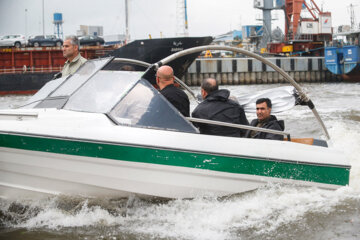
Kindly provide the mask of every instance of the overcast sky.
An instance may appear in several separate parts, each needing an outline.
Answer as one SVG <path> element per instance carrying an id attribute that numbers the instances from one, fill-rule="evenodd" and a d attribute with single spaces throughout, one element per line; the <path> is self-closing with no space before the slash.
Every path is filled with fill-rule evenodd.
<path id="1" fill-rule="evenodd" d="M 76 33 L 80 25 L 88 25 L 103 26 L 104 35 L 119 34 L 125 34 L 125 7 L 124 0 L 44 0 L 45 34 L 54 34 L 53 13 L 57 12 L 62 13 L 64 22 L 63 27 L 64 36 Z M 204 36 L 209 35 L 213 36 L 227 32 L 234 29 L 240 29 L 240 25 L 260 24 L 256 19 L 261 17 L 261 11 L 253 8 L 253 0 L 187 0 L 189 32 L 190 36 Z M 163 37 L 171 37 L 176 36 L 177 8 L 176 0 L 129 0 L 129 24 L 131 39 L 148 38 L 150 33 L 153 38 L 160 37 L 161 31 Z M 42 20 L 42 0 L 0 0 L 0 35 L 17 33 L 27 35 L 33 35 L 42 34 L 43 29 Z M 348 7 L 352 2 L 355 6 L 356 22 L 360 23 L 360 7 L 359 0 L 341 0 L 341 4 L 335 0 L 314 0 L 322 10 L 332 12 L 332 21 L 334 26 L 350 24 L 350 16 Z M 282 11 L 275 11 L 272 16 L 281 19 L 273 22 L 273 29 L 277 26 L 284 28 L 284 15 Z"/>

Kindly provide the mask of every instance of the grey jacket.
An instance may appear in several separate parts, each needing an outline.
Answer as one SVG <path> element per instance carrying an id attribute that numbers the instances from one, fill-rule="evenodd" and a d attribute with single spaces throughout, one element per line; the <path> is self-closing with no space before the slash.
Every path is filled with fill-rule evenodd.
<path id="1" fill-rule="evenodd" d="M 63 77 L 68 75 L 73 74 L 77 71 L 79 67 L 87 61 L 87 59 L 86 59 L 80 55 L 80 52 L 71 62 L 67 61 L 65 63 L 61 73 Z"/>

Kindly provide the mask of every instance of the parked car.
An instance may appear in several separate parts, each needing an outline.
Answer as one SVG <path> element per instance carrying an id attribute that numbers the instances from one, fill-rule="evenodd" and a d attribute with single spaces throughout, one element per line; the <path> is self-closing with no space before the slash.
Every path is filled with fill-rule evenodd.
<path id="1" fill-rule="evenodd" d="M 62 39 L 58 38 L 54 35 L 50 35 L 42 36 L 44 35 L 39 35 L 28 39 L 28 46 L 32 46 L 36 47 L 43 46 L 58 46 L 58 47 L 62 46 L 63 42 Z"/>
<path id="2" fill-rule="evenodd" d="M 1 37 L 0 40 L 0 47 L 4 46 L 9 47 L 10 47 L 14 46 L 18 48 L 26 45 L 26 40 L 24 35 L 18 34 L 14 34 L 10 35 L 6 35 Z"/>
<path id="3" fill-rule="evenodd" d="M 87 36 L 83 36 L 79 37 L 80 45 L 96 46 L 103 45 L 104 43 L 104 39 L 100 37 L 96 36 L 85 35 Z"/>

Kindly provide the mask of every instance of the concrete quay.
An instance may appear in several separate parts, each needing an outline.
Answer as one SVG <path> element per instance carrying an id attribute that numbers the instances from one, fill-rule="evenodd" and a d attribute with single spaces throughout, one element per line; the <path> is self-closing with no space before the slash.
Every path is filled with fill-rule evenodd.
<path id="1" fill-rule="evenodd" d="M 198 58 L 190 66 L 187 72 L 182 79 L 188 86 L 199 86 L 202 80 L 209 77 L 214 78 L 223 85 L 263 84 L 286 83 L 287 81 L 277 72 L 275 70 L 256 59 L 250 58 Z M 275 64 L 286 72 L 297 82 L 334 82 L 341 81 L 340 77 L 333 74 L 326 69 L 324 62 L 324 57 L 281 57 L 277 58 L 266 58 Z"/>

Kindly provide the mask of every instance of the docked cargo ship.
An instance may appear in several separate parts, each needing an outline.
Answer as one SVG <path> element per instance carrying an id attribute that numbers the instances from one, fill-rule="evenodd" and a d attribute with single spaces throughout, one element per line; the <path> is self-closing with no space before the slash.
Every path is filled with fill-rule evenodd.
<path id="1" fill-rule="evenodd" d="M 52 79 L 54 75 L 61 70 L 65 62 L 62 52 L 61 47 L 34 47 L 32 48 L 4 48 L 0 49 L 0 95 L 9 94 L 30 94 L 35 92 L 43 86 L 47 82 Z M 81 55 L 88 59 L 96 58 L 114 50 L 113 48 L 97 47 L 84 47 L 81 50 Z"/>
<path id="2" fill-rule="evenodd" d="M 334 36 L 334 41 L 330 45 L 325 48 L 325 64 L 328 70 L 334 74 L 340 76 L 344 81 L 359 82 L 360 80 L 360 29 L 355 22 L 355 16 L 354 5 L 350 4 L 349 8 L 350 16 L 350 21 L 351 25 L 342 25 L 338 27 L 337 32 Z"/>
<path id="3" fill-rule="evenodd" d="M 39 48 L 8 48 L 0 49 L 0 95 L 9 94 L 33 94 L 47 82 L 51 80 L 56 73 L 60 72 L 65 62 L 62 52 L 61 47 L 41 47 Z M 82 47 L 80 50 L 82 56 L 88 59 L 98 58 L 104 56 L 112 56 L 120 58 L 128 58 L 150 63 L 155 63 L 167 56 L 176 52 L 193 47 L 207 45 L 212 42 L 212 37 L 184 37 L 170 38 L 152 39 L 136 40 L 119 48 L 115 48 L 110 46 Z M 200 53 L 185 56 L 169 64 L 172 66 L 177 77 L 182 77 L 190 65 Z M 107 69 L 119 69 L 122 65 L 109 65 Z M 138 66 L 133 66 L 134 69 L 140 71 L 145 69 Z"/>
<path id="4" fill-rule="evenodd" d="M 360 46 L 359 42 L 360 38 L 360 29 L 352 31 L 340 33 L 338 33 L 337 36 L 345 36 L 348 43 L 344 44 L 342 42 L 338 42 L 331 46 L 325 48 L 325 64 L 328 70 L 334 74 L 342 76 L 343 80 L 348 81 L 360 81 Z"/>

